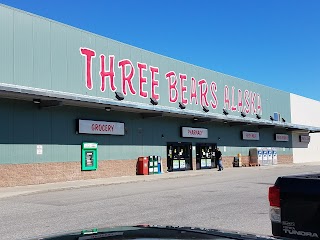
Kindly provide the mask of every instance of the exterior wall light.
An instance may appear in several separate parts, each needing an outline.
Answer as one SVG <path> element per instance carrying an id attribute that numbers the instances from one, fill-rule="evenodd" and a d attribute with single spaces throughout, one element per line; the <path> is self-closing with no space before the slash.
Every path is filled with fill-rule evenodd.
<path id="1" fill-rule="evenodd" d="M 36 104 L 40 104 L 41 102 L 41 100 L 39 99 L 33 99 L 33 103 Z"/>
<path id="2" fill-rule="evenodd" d="M 120 101 L 124 100 L 124 95 L 120 92 L 115 92 L 116 98 Z"/>
<path id="3" fill-rule="evenodd" d="M 246 113 L 245 112 L 241 112 L 241 116 L 244 117 L 246 117 Z"/>
<path id="4" fill-rule="evenodd" d="M 271 115 L 270 117 L 270 120 L 273 121 L 274 121 L 274 119 Z"/>
<path id="5" fill-rule="evenodd" d="M 63 104 L 63 102 L 58 100 L 47 100 L 33 99 L 33 103 L 37 105 L 38 105 L 39 108 L 46 108 L 53 107 L 62 106 Z"/>
<path id="6" fill-rule="evenodd" d="M 201 107 L 203 107 L 203 111 L 207 113 L 208 111 L 209 113 L 209 111 L 208 107 L 204 106 Z"/>
<path id="7" fill-rule="evenodd" d="M 154 105 L 158 105 L 158 101 L 154 98 L 150 98 L 150 102 Z"/>
<path id="8" fill-rule="evenodd" d="M 223 114 L 226 115 L 230 114 L 229 113 L 224 107 L 223 112 Z"/>
<path id="9" fill-rule="evenodd" d="M 181 102 L 179 102 L 179 106 L 181 109 L 185 109 L 186 108 L 185 104 L 184 104 Z"/>
<path id="10" fill-rule="evenodd" d="M 256 118 L 259 119 L 261 119 L 261 115 L 257 114 L 256 113 Z"/>
<path id="11" fill-rule="evenodd" d="M 282 120 L 282 122 L 286 122 L 287 121 L 283 118 L 281 118 Z"/>

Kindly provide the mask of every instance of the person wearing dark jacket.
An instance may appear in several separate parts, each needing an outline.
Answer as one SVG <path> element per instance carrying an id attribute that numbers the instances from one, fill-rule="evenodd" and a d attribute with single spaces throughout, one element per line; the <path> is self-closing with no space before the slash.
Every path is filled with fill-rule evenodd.
<path id="1" fill-rule="evenodd" d="M 222 154 L 220 150 L 218 149 L 220 148 L 217 148 L 216 153 L 217 165 L 219 169 L 218 170 L 218 171 L 222 171 L 223 170 L 222 159 Z"/>

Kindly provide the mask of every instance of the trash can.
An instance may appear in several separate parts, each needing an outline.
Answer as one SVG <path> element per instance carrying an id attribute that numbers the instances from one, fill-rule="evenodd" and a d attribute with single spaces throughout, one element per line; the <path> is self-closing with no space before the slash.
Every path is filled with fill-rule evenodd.
<path id="1" fill-rule="evenodd" d="M 138 160 L 137 174 L 140 175 L 148 175 L 149 173 L 149 161 L 147 157 L 139 157 Z"/>
<path id="2" fill-rule="evenodd" d="M 239 167 L 240 166 L 239 157 L 234 157 L 233 166 L 234 167 Z"/>
<path id="3" fill-rule="evenodd" d="M 241 157 L 241 153 L 237 153 L 239 154 L 237 155 L 239 159 L 239 167 L 242 167 L 242 163 L 241 159 L 242 161 Z"/>

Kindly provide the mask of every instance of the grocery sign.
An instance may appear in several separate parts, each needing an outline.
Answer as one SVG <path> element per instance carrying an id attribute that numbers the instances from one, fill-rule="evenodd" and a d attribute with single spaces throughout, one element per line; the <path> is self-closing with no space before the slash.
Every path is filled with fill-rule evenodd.
<path id="1" fill-rule="evenodd" d="M 124 135 L 124 123 L 116 122 L 93 121 L 89 120 L 80 120 L 79 118 L 78 127 L 78 132 L 80 133 L 87 134 L 91 134 L 110 135 Z"/>

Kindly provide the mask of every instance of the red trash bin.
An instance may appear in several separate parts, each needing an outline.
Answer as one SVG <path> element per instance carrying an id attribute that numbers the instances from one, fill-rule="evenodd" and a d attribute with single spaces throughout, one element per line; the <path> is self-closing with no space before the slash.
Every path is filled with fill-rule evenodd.
<path id="1" fill-rule="evenodd" d="M 137 174 L 140 175 L 148 175 L 149 173 L 149 161 L 147 157 L 139 157 L 138 160 L 138 165 Z"/>

